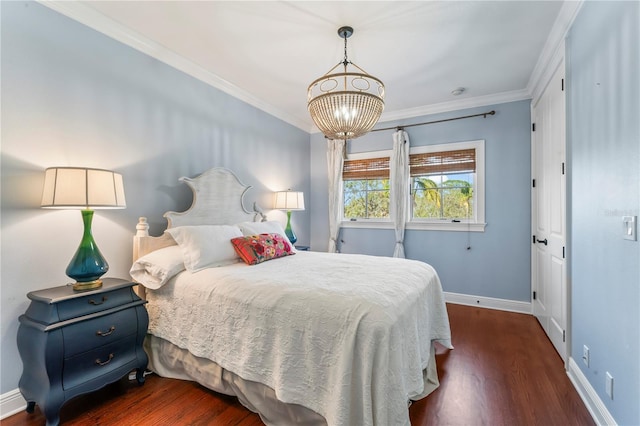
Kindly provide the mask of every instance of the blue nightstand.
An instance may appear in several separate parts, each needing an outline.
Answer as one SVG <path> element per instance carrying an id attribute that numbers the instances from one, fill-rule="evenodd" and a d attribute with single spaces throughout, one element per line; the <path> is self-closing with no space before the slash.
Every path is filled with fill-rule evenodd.
<path id="1" fill-rule="evenodd" d="M 25 314 L 20 316 L 17 342 L 24 369 L 18 386 L 27 403 L 27 412 L 32 413 L 37 402 L 46 417 L 47 426 L 59 425 L 59 408 L 73 397 L 94 391 L 120 379 L 135 369 L 138 383 L 143 384 L 148 358 L 142 347 L 148 324 L 148 315 L 144 306 L 146 302 L 138 297 L 132 288 L 137 284 L 127 280 L 105 278 L 100 289 L 82 292 L 74 291 L 70 285 L 31 292 L 26 296 L 32 301 Z"/>

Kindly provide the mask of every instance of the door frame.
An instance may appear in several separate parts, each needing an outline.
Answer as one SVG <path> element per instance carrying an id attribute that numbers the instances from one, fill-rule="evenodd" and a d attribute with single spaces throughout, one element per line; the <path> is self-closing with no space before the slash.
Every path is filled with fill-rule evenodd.
<path id="1" fill-rule="evenodd" d="M 530 106 L 530 119 L 532 126 L 535 121 L 535 105 L 540 101 L 556 72 L 560 66 L 564 66 L 565 118 L 565 198 L 564 202 L 565 250 L 565 292 L 564 296 L 565 326 L 565 337 L 564 344 L 565 348 L 563 362 L 566 370 L 568 370 L 571 356 L 571 275 L 570 271 L 571 261 L 571 251 L 570 244 L 571 240 L 570 217 L 571 209 L 570 205 L 571 195 L 570 187 L 571 183 L 571 174 L 569 132 L 569 98 L 568 94 L 569 80 L 567 71 L 569 67 L 568 59 L 565 54 L 565 39 L 559 43 L 555 53 L 548 63 L 543 76 L 538 80 Z M 531 246 L 530 265 L 531 292 L 530 297 L 531 314 L 535 316 L 533 292 L 539 290 L 537 286 L 538 279 L 534 281 L 534 255 L 534 242 Z M 534 185 L 530 186 L 531 194 L 531 236 L 533 236 L 537 225 L 537 217 L 534 212 L 536 198 Z M 536 137 L 531 127 L 531 136 L 531 185 L 535 177 L 533 175 L 537 169 L 534 141 Z"/>

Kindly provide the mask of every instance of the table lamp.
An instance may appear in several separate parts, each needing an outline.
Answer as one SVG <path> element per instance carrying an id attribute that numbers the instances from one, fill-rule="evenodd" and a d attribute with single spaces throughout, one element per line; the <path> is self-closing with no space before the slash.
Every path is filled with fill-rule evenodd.
<path id="1" fill-rule="evenodd" d="M 275 192 L 275 196 L 274 209 L 287 210 L 287 222 L 285 230 L 286 235 L 292 244 L 296 244 L 297 238 L 291 227 L 291 210 L 304 210 L 304 197 L 302 192 L 288 190 L 288 191 Z"/>
<path id="2" fill-rule="evenodd" d="M 92 236 L 91 227 L 94 209 L 121 209 L 126 207 L 122 175 L 111 171 L 99 169 L 72 167 L 54 167 L 46 169 L 41 207 L 45 208 L 66 209 L 80 209 L 84 226 L 84 231 L 79 247 L 66 269 L 66 275 L 75 280 L 74 290 L 81 291 L 99 288 L 103 285 L 100 277 L 108 271 L 109 265 L 98 248 Z"/>

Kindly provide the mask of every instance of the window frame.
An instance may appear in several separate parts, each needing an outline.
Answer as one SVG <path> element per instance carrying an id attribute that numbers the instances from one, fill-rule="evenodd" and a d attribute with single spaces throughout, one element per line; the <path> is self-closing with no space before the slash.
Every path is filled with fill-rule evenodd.
<path id="1" fill-rule="evenodd" d="M 475 222 L 461 219 L 458 223 L 443 219 L 432 219 L 407 217 L 405 229 L 412 230 L 429 230 L 475 232 L 484 232 L 486 226 L 485 217 L 485 140 L 476 140 L 411 147 L 408 155 L 433 152 L 452 151 L 466 149 L 475 149 L 476 163 L 476 170 L 474 180 L 474 210 Z M 394 229 L 394 218 L 384 219 L 355 219 L 347 220 L 342 216 L 341 221 L 341 227 L 350 228 Z M 353 160 L 391 156 L 392 150 L 382 150 L 349 154 L 345 160 Z M 342 201 L 344 199 L 344 187 L 341 180 Z M 341 215 L 344 215 L 344 206 L 341 206 Z M 411 207 L 406 214 L 412 215 Z M 406 184 L 411 185 L 411 176 Z"/>
<path id="2" fill-rule="evenodd" d="M 379 218 L 362 218 L 346 219 L 344 216 L 344 181 L 341 177 L 340 190 L 342 195 L 341 200 L 341 217 L 342 227 L 365 227 L 386 228 L 385 224 L 390 224 L 393 229 L 393 222 L 391 216 L 387 219 Z M 345 161 L 379 158 L 384 157 L 391 157 L 392 150 L 384 150 L 380 151 L 375 151 L 347 154 Z M 354 224 L 358 222 L 358 226 L 347 226 L 344 224 Z M 366 223 L 372 225 L 378 225 L 376 226 L 359 226 Z"/>
<path id="3" fill-rule="evenodd" d="M 433 145 L 422 146 L 410 148 L 410 154 L 420 154 L 425 153 L 453 151 L 471 149 L 475 149 L 476 169 L 474 176 L 474 191 L 473 216 L 475 220 L 460 219 L 460 222 L 453 222 L 447 219 L 408 218 L 406 229 L 424 229 L 433 227 L 444 230 L 483 231 L 486 225 L 485 220 L 485 169 L 484 140 L 472 140 L 474 141 L 456 142 Z M 412 214 L 411 208 L 409 214 Z"/>

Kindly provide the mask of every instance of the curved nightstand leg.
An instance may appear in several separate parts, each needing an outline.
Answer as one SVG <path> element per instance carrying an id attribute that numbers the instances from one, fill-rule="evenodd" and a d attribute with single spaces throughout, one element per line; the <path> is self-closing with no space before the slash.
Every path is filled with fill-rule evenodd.
<path id="1" fill-rule="evenodd" d="M 60 422 L 59 413 L 57 410 L 54 412 L 45 412 L 46 422 L 46 426 L 59 426 Z"/>
<path id="2" fill-rule="evenodd" d="M 46 426 L 58 426 L 60 423 L 60 411 L 65 401 L 64 398 L 64 393 L 56 391 L 50 393 L 44 400 L 39 403 L 41 411 L 42 411 L 46 419 Z"/>
<path id="3" fill-rule="evenodd" d="M 140 385 L 144 384 L 145 380 L 144 373 L 145 369 L 143 368 L 140 368 L 136 369 L 136 379 L 139 385 Z"/>
<path id="4" fill-rule="evenodd" d="M 35 401 L 30 401 L 27 403 L 26 412 L 31 414 L 32 413 L 35 411 L 35 407 L 36 403 Z"/>

